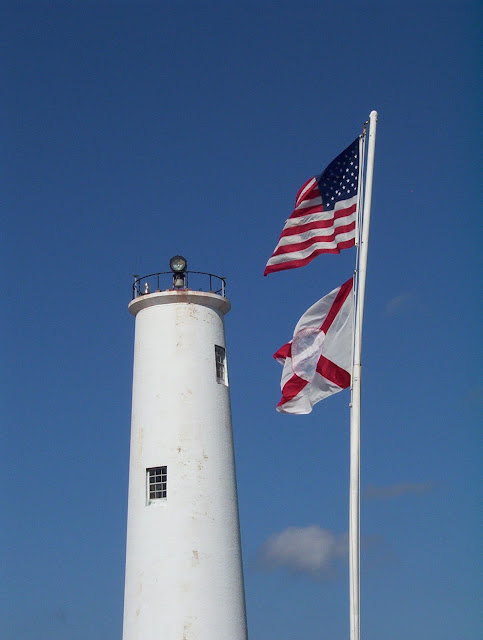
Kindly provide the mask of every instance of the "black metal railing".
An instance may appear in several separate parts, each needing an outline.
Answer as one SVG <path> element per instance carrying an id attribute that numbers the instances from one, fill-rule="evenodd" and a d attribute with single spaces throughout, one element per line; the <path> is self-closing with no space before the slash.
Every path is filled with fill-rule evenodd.
<path id="1" fill-rule="evenodd" d="M 190 290 L 208 291 L 226 297 L 226 278 L 209 273 L 196 271 L 186 271 L 182 274 L 169 271 L 146 275 L 141 277 L 134 275 L 134 282 L 132 288 L 132 295 L 133 299 L 145 294 L 169 290 Z M 178 286 L 182 282 L 182 286 Z"/>

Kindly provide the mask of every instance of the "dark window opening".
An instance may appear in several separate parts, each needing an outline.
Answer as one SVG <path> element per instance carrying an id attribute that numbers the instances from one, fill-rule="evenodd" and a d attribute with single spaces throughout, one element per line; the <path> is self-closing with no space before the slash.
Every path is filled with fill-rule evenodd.
<path id="1" fill-rule="evenodd" d="M 153 500 L 167 498 L 167 466 L 151 468 L 147 469 L 147 492 L 148 500 Z"/>
<path id="2" fill-rule="evenodd" d="M 224 348 L 215 344 L 215 356 L 216 374 L 217 382 L 223 384 L 227 385 L 226 366 L 226 353 Z"/>

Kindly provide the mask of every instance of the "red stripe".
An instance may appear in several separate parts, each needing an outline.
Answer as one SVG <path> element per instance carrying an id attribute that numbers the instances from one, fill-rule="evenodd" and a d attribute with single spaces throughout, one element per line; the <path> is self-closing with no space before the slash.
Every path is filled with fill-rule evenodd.
<path id="1" fill-rule="evenodd" d="M 334 218 L 337 219 L 350 215 L 356 212 L 357 206 L 356 202 L 353 205 L 340 209 L 335 210 L 334 214 Z"/>
<path id="2" fill-rule="evenodd" d="M 323 213 L 323 208 L 321 201 L 311 206 L 300 209 L 295 209 L 289 217 L 289 219 L 294 219 L 302 217 L 316 213 Z"/>
<path id="3" fill-rule="evenodd" d="M 267 265 L 264 272 L 264 277 L 271 273 L 301 267 L 306 265 L 319 255 L 325 253 L 332 254 L 336 254 L 340 253 L 340 250 L 352 247 L 355 243 L 354 238 L 341 242 L 339 242 L 335 248 L 315 250 L 312 254 L 302 259 L 288 260 L 277 264 Z"/>
<path id="4" fill-rule="evenodd" d="M 335 219 L 331 218 L 326 220 L 319 220 L 304 224 L 300 224 L 296 226 L 286 228 L 282 232 L 280 237 L 284 237 L 292 235 L 297 235 L 313 229 L 326 228 L 332 227 Z"/>
<path id="5" fill-rule="evenodd" d="M 351 294 L 353 287 L 353 278 L 351 278 L 341 286 L 329 311 L 323 323 L 319 329 L 326 334 L 338 313 L 339 313 L 343 305 L 347 298 Z"/>
<path id="6" fill-rule="evenodd" d="M 325 219 L 315 220 L 304 224 L 300 224 L 284 228 L 279 238 L 291 235 L 297 235 L 313 229 L 324 228 L 328 228 L 334 225 L 335 220 L 348 216 L 354 213 L 356 209 L 355 203 L 352 207 L 345 209 L 338 210 L 334 212 L 324 212 L 320 207 L 320 210 L 312 212 L 306 215 L 312 215 L 312 213 L 325 213 L 325 215 L 332 213 L 331 217 Z M 337 231 L 343 227 L 336 227 Z M 294 219 L 292 215 L 290 219 Z"/>
<path id="7" fill-rule="evenodd" d="M 343 217 L 353 214 L 357 208 L 357 204 L 355 203 L 350 206 L 335 210 L 328 208 L 324 209 L 321 203 L 305 209 L 295 209 L 290 216 L 289 219 L 293 219 L 303 217 L 303 216 L 315 213 L 323 213 L 328 214 L 333 213 L 333 219 L 337 219 Z"/>
<path id="8" fill-rule="evenodd" d="M 328 359 L 324 356 L 320 356 L 316 369 L 317 373 L 318 373 L 331 382 L 343 389 L 350 387 L 351 378 L 351 374 Z"/>
<path id="9" fill-rule="evenodd" d="M 331 242 L 336 242 L 336 237 L 338 236 L 355 230 L 355 220 L 347 225 L 345 225 L 335 228 L 331 234 L 327 235 L 318 235 L 314 234 L 311 238 L 302 242 L 279 246 L 272 255 L 272 257 L 288 253 L 301 251 L 310 247 L 318 242 L 330 243 Z"/>
<path id="10" fill-rule="evenodd" d="M 283 360 L 287 358 L 287 357 L 291 357 L 291 341 L 283 346 L 274 354 L 273 353 L 273 358 L 277 359 L 278 360 Z"/>
<path id="11" fill-rule="evenodd" d="M 328 228 L 334 225 L 335 220 L 351 214 L 356 210 L 356 204 L 354 206 L 344 210 L 339 210 L 335 212 L 335 215 L 327 219 L 321 220 L 317 220 L 307 223 L 289 227 L 283 229 L 280 237 L 300 234 L 312 229 L 323 228 Z M 342 227 L 337 227 L 338 232 Z M 317 213 L 323 213 L 321 211 Z"/>
<path id="12" fill-rule="evenodd" d="M 309 183 L 315 178 L 311 177 L 303 184 L 297 193 L 295 200 L 295 206 L 297 207 L 302 202 L 307 199 L 312 199 L 308 197 L 308 194 L 315 193 L 320 196 L 320 193 L 317 181 L 315 181 L 313 186 L 309 190 L 308 189 L 299 202 L 299 199 L 301 194 Z"/>
<path id="13" fill-rule="evenodd" d="M 284 386 L 282 390 L 282 397 L 280 401 L 277 406 L 280 406 L 291 400 L 297 396 L 309 382 L 306 381 L 294 374 L 288 381 Z"/>

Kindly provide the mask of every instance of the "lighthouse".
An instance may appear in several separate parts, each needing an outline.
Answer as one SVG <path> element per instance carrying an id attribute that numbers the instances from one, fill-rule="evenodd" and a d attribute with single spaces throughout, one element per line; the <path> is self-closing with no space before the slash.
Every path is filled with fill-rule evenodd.
<path id="1" fill-rule="evenodd" d="M 170 271 L 135 279 L 129 311 L 135 318 L 135 332 L 124 611 L 123 640 L 247 640 L 247 633 L 227 360 L 223 317 L 230 310 L 224 279 L 207 273 L 188 271 L 185 258 L 176 255 L 170 262 Z"/>

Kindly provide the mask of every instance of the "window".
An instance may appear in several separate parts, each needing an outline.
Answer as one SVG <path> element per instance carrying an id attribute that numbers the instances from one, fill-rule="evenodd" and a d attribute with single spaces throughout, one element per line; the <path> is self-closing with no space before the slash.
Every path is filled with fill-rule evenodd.
<path id="1" fill-rule="evenodd" d="M 147 469 L 147 493 L 148 503 L 154 500 L 163 499 L 167 498 L 167 466 L 151 468 Z"/>
<path id="2" fill-rule="evenodd" d="M 215 344 L 215 354 L 216 376 L 217 382 L 223 384 L 227 385 L 226 364 L 226 353 L 224 348 Z"/>

